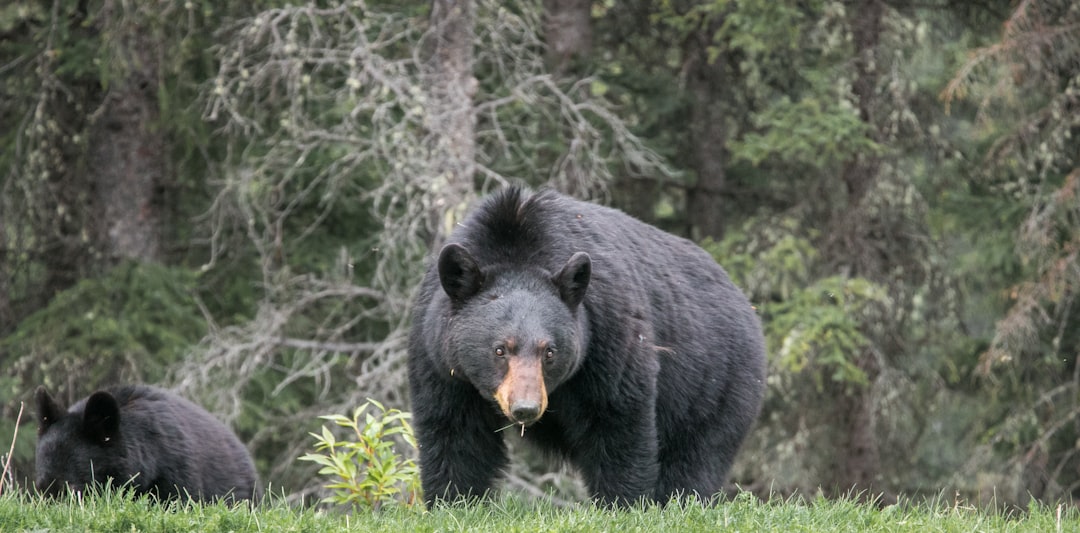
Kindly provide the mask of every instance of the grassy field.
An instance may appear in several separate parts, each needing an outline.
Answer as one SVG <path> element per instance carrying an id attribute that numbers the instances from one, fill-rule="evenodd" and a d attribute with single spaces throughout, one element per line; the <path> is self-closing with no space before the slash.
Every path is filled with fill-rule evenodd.
<path id="1" fill-rule="evenodd" d="M 282 503 L 269 502 L 253 510 L 246 506 L 174 504 L 161 506 L 145 499 L 133 499 L 110 493 L 73 500 L 46 501 L 26 495 L 8 493 L 0 497 L 0 531 L 107 531 L 111 532 L 158 531 L 242 532 L 247 531 L 304 532 L 372 531 L 387 532 L 435 531 L 506 532 L 567 532 L 571 531 L 644 532 L 743 532 L 766 531 L 797 532 L 967 532 L 988 531 L 1019 532 L 1080 532 L 1080 515 L 1075 507 L 1037 507 L 1029 512 L 1005 514 L 983 512 L 967 506 L 944 502 L 889 506 L 883 509 L 850 501 L 814 501 L 809 503 L 789 501 L 762 502 L 748 496 L 707 508 L 696 505 L 639 508 L 617 512 L 586 505 L 563 508 L 506 498 L 480 505 L 449 507 L 429 512 L 395 508 L 376 513 L 341 513 L 292 508 Z"/>

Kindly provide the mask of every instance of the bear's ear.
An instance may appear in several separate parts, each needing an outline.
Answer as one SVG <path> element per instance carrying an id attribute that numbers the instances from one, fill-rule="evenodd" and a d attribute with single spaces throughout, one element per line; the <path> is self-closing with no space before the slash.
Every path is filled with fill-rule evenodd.
<path id="1" fill-rule="evenodd" d="M 44 386 L 39 386 L 35 392 L 35 400 L 38 417 L 38 435 L 43 434 L 49 427 L 63 416 L 65 411 L 53 398 L 48 392 Z"/>
<path id="2" fill-rule="evenodd" d="M 562 300 L 572 309 L 577 307 L 583 301 L 591 276 L 591 258 L 586 252 L 576 252 L 567 262 L 559 273 L 553 279 Z"/>
<path id="3" fill-rule="evenodd" d="M 440 254 L 438 262 L 438 270 L 440 281 L 444 290 L 454 304 L 460 304 L 478 293 L 483 285 L 483 276 L 478 265 L 469 252 L 461 244 L 452 243 L 444 246 Z"/>
<path id="4" fill-rule="evenodd" d="M 83 417 L 82 426 L 83 432 L 95 442 L 101 445 L 111 445 L 117 441 L 119 436 L 120 409 L 117 401 L 111 394 L 105 391 L 98 391 L 91 395 L 87 400 Z"/>

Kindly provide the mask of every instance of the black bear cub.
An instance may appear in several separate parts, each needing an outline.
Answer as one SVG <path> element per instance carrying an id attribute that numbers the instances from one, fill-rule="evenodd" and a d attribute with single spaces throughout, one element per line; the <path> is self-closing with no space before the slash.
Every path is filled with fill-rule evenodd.
<path id="1" fill-rule="evenodd" d="M 749 302 L 714 259 L 692 242 L 666 233 L 615 210 L 579 201 L 548 190 L 536 193 L 510 187 L 488 198 L 454 231 L 428 271 L 418 292 L 409 342 L 409 385 L 420 456 L 421 478 L 427 502 L 481 496 L 491 489 L 508 462 L 504 434 L 519 436 L 574 463 L 598 502 L 620 504 L 693 495 L 708 499 L 721 490 L 736 453 L 759 413 L 765 389 L 765 352 L 761 323 Z"/>
<path id="2" fill-rule="evenodd" d="M 55 401 L 42 385 L 35 394 L 39 425 L 36 458 L 36 487 L 43 493 L 57 495 L 69 490 L 79 492 L 93 483 L 105 484 L 110 479 L 117 486 L 128 482 L 137 494 L 149 493 L 163 499 L 192 498 L 196 500 L 238 500 L 255 498 L 259 493 L 257 476 L 250 454 L 234 433 L 200 406 L 165 390 L 143 385 L 132 385 L 97 391 L 66 410 Z"/>

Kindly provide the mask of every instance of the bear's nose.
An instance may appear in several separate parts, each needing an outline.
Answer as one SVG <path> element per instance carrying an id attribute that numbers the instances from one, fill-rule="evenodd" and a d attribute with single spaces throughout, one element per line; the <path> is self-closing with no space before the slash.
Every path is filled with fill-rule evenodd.
<path id="1" fill-rule="evenodd" d="M 534 422 L 540 416 L 540 403 L 535 401 L 527 400 L 518 400 L 513 403 L 511 407 L 511 415 L 516 422 L 526 424 Z"/>

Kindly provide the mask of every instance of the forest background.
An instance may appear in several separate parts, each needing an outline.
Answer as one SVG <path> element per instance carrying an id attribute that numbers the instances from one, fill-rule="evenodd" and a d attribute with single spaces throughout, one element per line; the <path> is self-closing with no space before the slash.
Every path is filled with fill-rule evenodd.
<path id="1" fill-rule="evenodd" d="M 311 449 L 321 414 L 348 413 L 368 397 L 407 410 L 403 360 L 411 298 L 429 254 L 475 199 L 508 182 L 545 186 L 615 207 L 706 246 L 748 294 L 764 320 L 770 355 L 769 391 L 762 418 L 740 454 L 731 482 L 757 494 L 846 494 L 853 488 L 892 497 L 946 492 L 988 505 L 1072 500 L 1080 494 L 1080 40 L 1080 4 L 1067 0 L 972 1 L 840 0 L 460 0 L 315 2 L 300 6 L 274 0 L 223 3 L 210 0 L 8 0 L 0 9 L 0 433 L 13 436 L 19 408 L 42 383 L 70 402 L 107 383 L 159 383 L 195 399 L 233 426 L 252 449 L 264 480 L 296 500 L 321 491 L 314 465 L 295 460 Z M 507 486 L 564 500 L 583 497 L 571 471 L 520 451 Z M 12 482 L 32 475 L 34 435 L 31 413 L 24 413 L 14 452 Z"/>

